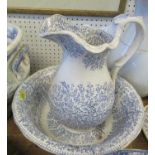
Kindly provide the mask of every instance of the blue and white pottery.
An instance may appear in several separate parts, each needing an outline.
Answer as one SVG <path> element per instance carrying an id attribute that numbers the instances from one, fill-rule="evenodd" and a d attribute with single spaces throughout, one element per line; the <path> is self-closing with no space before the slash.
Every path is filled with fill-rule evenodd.
<path id="1" fill-rule="evenodd" d="M 26 45 L 21 44 L 23 34 L 21 30 L 18 26 L 10 24 L 8 24 L 7 29 L 7 94 L 8 102 L 10 103 L 11 100 L 14 93 L 16 89 L 26 78 L 29 74 L 30 70 L 30 62 L 28 54 L 28 50 L 29 50 L 28 46 Z"/>
<path id="2" fill-rule="evenodd" d="M 135 0 L 135 11 L 134 16 L 139 16 L 143 17 L 144 24 L 145 26 L 144 25 L 145 32 L 145 36 L 139 48 L 137 48 L 141 51 L 142 49 L 142 51 L 146 51 L 147 53 L 148 49 L 148 0 Z M 126 45 L 130 46 L 130 45 L 133 41 L 135 33 L 136 33 L 135 28 L 136 27 L 132 24 L 128 26 L 125 33 L 124 32 L 121 39 L 122 43 L 124 43 Z"/>
<path id="3" fill-rule="evenodd" d="M 54 109 L 52 109 L 53 100 L 51 101 L 48 97 L 48 91 L 58 70 L 54 67 L 50 67 L 37 72 L 31 76 L 25 81 L 21 85 L 16 92 L 14 97 L 12 107 L 14 119 L 17 125 L 20 129 L 23 134 L 31 141 L 43 149 L 47 151 L 55 154 L 72 155 L 100 155 L 113 152 L 124 148 L 130 144 L 138 135 L 142 128 L 144 116 L 144 108 L 141 99 L 137 93 L 131 85 L 127 81 L 120 77 L 117 78 L 115 88 L 115 99 L 114 104 L 111 115 L 109 115 L 105 122 L 102 123 L 96 127 L 92 128 L 89 130 L 72 130 L 65 126 L 54 117 Z"/>
<path id="4" fill-rule="evenodd" d="M 143 17 L 145 28 L 144 26 L 145 33 L 144 38 L 135 54 L 122 68 L 119 73 L 120 75 L 121 76 L 128 80 L 134 87 L 140 95 L 142 97 L 144 97 L 148 95 L 148 0 L 135 0 L 135 16 L 141 16 Z M 115 62 L 116 61 L 124 55 L 127 51 L 134 39 L 134 37 L 136 33 L 135 31 L 136 31 L 135 25 L 131 24 L 133 25 L 129 25 L 123 34 L 121 38 L 121 40 L 119 46 L 110 53 L 108 57 L 108 67 L 111 68 Z M 112 31 L 111 27 L 110 29 L 109 27 L 109 31 Z"/>
<path id="5" fill-rule="evenodd" d="M 53 109 L 53 114 L 55 118 L 62 124 L 66 127 L 75 130 L 90 130 L 103 123 L 111 113 L 115 98 L 115 81 L 117 74 L 120 69 L 132 56 L 139 46 L 143 38 L 144 33 L 143 22 L 142 18 L 138 17 L 129 17 L 125 15 L 121 15 L 115 18 L 113 25 L 116 29 L 114 37 L 107 33 L 103 30 L 99 29 L 95 29 L 91 27 L 87 26 L 78 26 L 74 25 L 71 21 L 68 21 L 66 17 L 56 14 L 46 19 L 43 23 L 40 30 L 40 36 L 47 39 L 52 40 L 60 44 L 64 52 L 64 56 L 59 68 L 56 73 L 53 80 L 48 94 L 51 101 L 50 108 Z M 130 23 L 135 23 L 137 30 L 137 34 L 133 43 L 129 49 L 128 53 L 122 58 L 116 62 L 112 69 L 111 74 L 108 70 L 107 65 L 107 57 L 111 49 L 116 48 L 119 43 L 121 35 L 123 32 L 123 27 Z"/>
<path id="6" fill-rule="evenodd" d="M 148 155 L 148 150 L 132 149 L 128 149 L 130 150 L 119 150 L 119 151 L 108 154 L 105 155 Z"/>
<path id="7" fill-rule="evenodd" d="M 148 106 L 149 105 L 145 106 L 145 114 L 144 121 L 143 128 L 142 128 L 145 135 L 148 140 Z"/>
<path id="8" fill-rule="evenodd" d="M 148 52 L 141 51 L 137 51 L 137 52 L 123 67 L 120 71 L 120 75 L 133 85 L 134 87 L 141 97 L 144 97 L 148 95 Z"/>

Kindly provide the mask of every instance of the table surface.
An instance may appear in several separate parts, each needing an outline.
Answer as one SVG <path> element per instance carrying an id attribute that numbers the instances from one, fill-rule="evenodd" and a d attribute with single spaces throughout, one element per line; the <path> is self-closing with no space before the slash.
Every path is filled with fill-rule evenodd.
<path id="1" fill-rule="evenodd" d="M 13 120 L 13 117 L 12 117 L 8 119 L 7 126 L 8 126 L 7 129 L 8 147 L 8 155 L 51 155 L 51 153 L 49 153 L 41 149 L 37 146 L 25 138 L 16 125 Z M 148 142 L 143 132 L 141 130 L 141 133 L 139 135 L 127 148 L 132 149 L 148 149 Z M 145 98 L 143 100 L 144 105 L 146 105 L 148 104 L 148 100 L 149 99 Z"/>

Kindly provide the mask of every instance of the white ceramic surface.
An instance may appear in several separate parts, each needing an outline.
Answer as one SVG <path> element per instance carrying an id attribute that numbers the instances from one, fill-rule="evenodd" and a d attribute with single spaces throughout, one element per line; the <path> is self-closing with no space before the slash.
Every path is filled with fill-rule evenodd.
<path id="1" fill-rule="evenodd" d="M 27 45 L 22 45 L 21 43 L 22 39 L 22 35 L 23 35 L 21 30 L 18 26 L 14 25 L 8 24 L 7 29 L 7 93 L 8 103 L 12 102 L 11 101 L 11 99 L 16 89 L 19 85 L 28 75 L 30 70 L 30 62 L 29 57 L 27 53 L 29 49 Z"/>
<path id="2" fill-rule="evenodd" d="M 115 103 L 112 112 L 106 121 L 100 125 L 93 129 L 85 131 L 77 131 L 71 130 L 65 127 L 57 120 L 53 116 L 53 110 L 49 108 L 49 100 L 47 97 L 47 92 L 53 80 L 56 71 L 55 67 L 50 67 L 37 72 L 30 77 L 20 86 L 16 92 L 13 102 L 12 106 L 14 119 L 23 134 L 31 141 L 43 149 L 49 152 L 57 154 L 70 155 L 85 155 L 104 154 L 119 150 L 124 148 L 128 145 L 137 137 L 141 130 L 143 124 L 144 112 L 143 104 L 139 96 L 131 85 L 127 81 L 120 77 L 116 80 Z"/>
<path id="3" fill-rule="evenodd" d="M 145 36 L 140 46 L 138 51 L 137 52 L 143 51 L 148 52 L 148 0 L 135 0 L 135 14 L 133 15 L 138 16 L 139 16 L 143 17 L 145 28 Z M 135 32 L 136 34 L 135 27 L 134 25 L 129 25 L 126 29 L 125 34 L 124 32 L 121 39 L 122 43 L 124 43 L 126 45 L 130 46 L 130 45 L 132 42 L 134 38 Z"/>
<path id="4" fill-rule="evenodd" d="M 140 95 L 142 97 L 144 97 L 148 95 L 148 52 L 137 50 L 137 52 L 122 68 L 119 73 L 119 75 L 120 75 L 130 82 L 134 87 Z M 118 47 L 118 48 L 112 51 L 109 56 L 108 63 L 109 68 L 113 68 L 112 67 L 115 61 L 117 61 L 120 57 L 121 56 L 125 54 L 127 49 L 129 47 L 121 43 Z"/>
<path id="5" fill-rule="evenodd" d="M 124 66 L 120 71 L 120 75 L 126 79 L 127 81 L 131 83 L 140 95 L 142 97 L 144 97 L 148 95 L 148 53 L 146 52 L 141 52 L 143 51 L 136 53 Z"/>
<path id="6" fill-rule="evenodd" d="M 125 14 L 120 15 L 114 18 L 113 25 L 115 31 L 113 37 L 108 33 L 103 30 L 99 29 L 95 29 L 89 26 L 84 25 L 82 26 L 78 26 L 71 22 L 65 17 L 61 15 L 56 14 L 46 19 L 43 23 L 40 30 L 40 36 L 53 41 L 57 42 L 62 48 L 64 52 L 64 57 L 54 78 L 49 93 L 50 100 L 53 100 L 53 104 L 51 106 L 54 110 L 54 114 L 57 119 L 65 126 L 70 128 L 79 130 L 90 129 L 95 127 L 105 120 L 111 112 L 114 101 L 115 81 L 118 72 L 123 65 L 131 58 L 143 39 L 144 33 L 144 27 L 142 18 L 138 17 L 130 17 Z M 111 49 L 115 49 L 120 42 L 120 38 L 123 32 L 123 27 L 133 22 L 136 26 L 137 34 L 134 41 L 128 50 L 127 54 L 115 63 L 111 71 L 111 73 L 107 68 L 107 56 Z"/>
<path id="7" fill-rule="evenodd" d="M 105 155 L 148 155 L 148 150 L 132 149 L 127 149 L 129 150 L 125 149 L 127 150 L 119 150 L 119 151 L 108 154 Z"/>
<path id="8" fill-rule="evenodd" d="M 124 65 L 120 72 L 121 72 L 120 75 L 126 78 L 135 88 L 142 97 L 144 97 L 148 95 L 148 63 L 148 54 L 143 53 L 145 52 L 148 53 L 148 0 L 136 0 L 135 3 L 136 6 L 135 11 L 135 15 L 138 16 L 142 16 L 144 21 L 145 27 L 145 35 L 144 39 L 141 44 L 138 50 L 137 49 L 137 54 L 134 55 L 132 59 Z M 115 62 L 116 61 L 124 55 L 129 47 L 133 41 L 135 34 L 136 34 L 135 29 L 135 25 L 132 24 L 132 25 L 127 26 L 124 33 L 123 33 L 121 38 L 120 45 L 115 49 L 111 52 L 108 58 L 108 67 L 111 68 Z M 144 57 L 145 55 L 146 57 L 146 58 Z"/>
<path id="9" fill-rule="evenodd" d="M 148 0 L 135 0 L 135 14 L 133 15 L 138 16 L 139 16 L 143 17 L 145 28 L 145 35 L 144 39 L 141 44 L 139 48 L 139 50 L 146 51 L 147 53 L 148 49 Z M 126 27 L 125 31 L 126 29 L 125 34 L 124 32 L 121 38 L 122 43 L 124 43 L 126 45 L 130 46 L 134 38 L 135 32 L 136 34 L 135 27 L 132 23 L 132 25 L 130 25 L 127 27 Z"/>
<path id="10" fill-rule="evenodd" d="M 145 114 L 144 121 L 143 128 L 142 128 L 145 135 L 148 140 L 148 106 L 149 105 L 145 106 Z"/>
<path id="11" fill-rule="evenodd" d="M 21 30 L 18 26 L 10 24 L 8 24 L 7 27 L 7 55 L 10 55 L 13 50 L 16 49 L 16 48 L 19 44 L 21 42 L 22 36 L 23 35 Z"/>

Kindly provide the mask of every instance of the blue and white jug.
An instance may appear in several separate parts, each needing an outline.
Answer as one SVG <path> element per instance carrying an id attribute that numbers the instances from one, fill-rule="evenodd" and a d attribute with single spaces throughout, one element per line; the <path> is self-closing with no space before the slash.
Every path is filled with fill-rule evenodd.
<path id="1" fill-rule="evenodd" d="M 52 111 L 55 118 L 61 123 L 65 126 L 72 129 L 78 129 L 83 130 L 92 128 L 97 126 L 104 122 L 110 113 L 111 113 L 115 98 L 115 82 L 118 72 L 123 65 L 130 59 L 139 46 L 144 36 L 144 32 L 143 21 L 141 17 L 128 17 L 125 15 L 120 15 L 114 19 L 113 27 L 114 37 L 103 30 L 99 29 L 95 29 L 91 27 L 87 26 L 77 26 L 70 22 L 64 16 L 60 15 L 53 15 L 45 20 L 42 25 L 40 31 L 40 36 L 56 42 L 62 47 L 64 53 L 63 58 L 59 67 L 52 82 L 51 86 L 48 93 L 50 100 L 50 107 Z M 107 57 L 110 50 L 116 48 L 119 44 L 121 35 L 122 35 L 124 26 L 130 23 L 135 23 L 137 32 L 135 38 L 126 55 L 122 56 L 122 58 L 116 62 L 113 68 L 110 73 L 107 67 Z"/>

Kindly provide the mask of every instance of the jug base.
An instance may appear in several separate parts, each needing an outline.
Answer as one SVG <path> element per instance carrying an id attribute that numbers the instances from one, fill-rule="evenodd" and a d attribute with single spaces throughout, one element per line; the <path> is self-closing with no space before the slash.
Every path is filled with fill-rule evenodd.
<path id="1" fill-rule="evenodd" d="M 57 141 L 64 143 L 70 144 L 73 145 L 91 145 L 99 143 L 104 140 L 108 136 L 112 129 L 113 119 L 113 115 L 110 115 L 107 119 L 106 121 L 94 128 L 88 129 L 87 130 L 73 129 L 67 127 L 62 124 L 54 118 L 52 111 L 49 111 L 46 117 L 47 117 L 47 124 L 46 128 L 48 128 L 48 133 L 46 134 L 50 137 L 51 137 Z M 41 110 L 46 111 L 48 111 L 43 109 L 48 107 L 46 106 Z M 45 131 L 46 130 L 47 132 L 47 129 L 43 130 Z M 46 127 L 44 126 L 43 126 L 44 128 Z M 76 138 L 76 142 L 75 140 Z"/>

